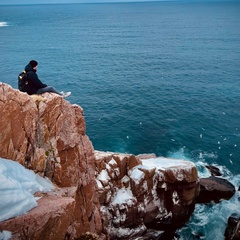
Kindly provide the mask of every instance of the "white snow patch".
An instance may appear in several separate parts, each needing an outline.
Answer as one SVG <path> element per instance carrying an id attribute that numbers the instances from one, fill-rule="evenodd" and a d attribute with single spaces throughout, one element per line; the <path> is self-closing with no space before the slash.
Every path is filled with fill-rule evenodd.
<path id="1" fill-rule="evenodd" d="M 132 179 L 137 183 L 139 183 L 142 178 L 144 178 L 144 173 L 137 168 L 135 168 L 131 173 L 130 178 Z"/>
<path id="2" fill-rule="evenodd" d="M 103 181 L 108 181 L 110 178 L 106 170 L 102 170 L 98 176 L 98 180 Z"/>
<path id="3" fill-rule="evenodd" d="M 54 188 L 53 184 L 47 179 L 41 177 L 30 170 L 26 169 L 21 165 L 17 162 L 0 158 L 0 222 L 10 218 L 18 216 L 23 214 L 27 212 L 38 205 L 33 195 L 36 191 L 41 191 L 45 192 L 53 190 Z"/>
<path id="4" fill-rule="evenodd" d="M 122 188 L 117 191 L 115 196 L 112 202 L 112 205 L 115 205 L 120 204 L 118 205 L 125 203 L 129 203 L 129 201 L 131 202 L 135 199 L 133 195 L 131 190 L 126 188 Z"/>
<path id="5" fill-rule="evenodd" d="M 8 231 L 4 230 L 2 231 L 0 231 L 0 240 L 7 240 L 11 238 L 12 237 L 12 233 Z"/>
<path id="6" fill-rule="evenodd" d="M 112 232 L 114 232 L 117 237 L 120 238 L 124 238 L 135 239 L 134 235 L 138 235 L 142 234 L 146 231 L 146 227 L 145 225 L 141 225 L 135 228 L 121 228 L 123 227 L 116 228 L 112 228 Z M 131 236 L 130 238 L 128 237 Z"/>
<path id="7" fill-rule="evenodd" d="M 117 165 L 117 162 L 112 158 L 109 162 L 108 164 L 111 165 Z"/>
<path id="8" fill-rule="evenodd" d="M 121 182 L 126 184 L 129 183 L 130 179 L 126 174 L 121 180 Z"/>
<path id="9" fill-rule="evenodd" d="M 98 188 L 100 189 L 104 187 L 103 186 L 102 183 L 98 180 L 96 180 Z"/>
<path id="10" fill-rule="evenodd" d="M 142 160 L 142 165 L 145 167 L 154 167 L 158 169 L 164 170 L 171 167 L 176 167 L 180 166 L 181 167 L 185 167 L 194 166 L 194 164 L 190 161 L 182 160 L 178 159 L 166 158 L 162 157 L 158 157 L 156 158 L 152 158 L 144 160 Z"/>
<path id="11" fill-rule="evenodd" d="M 106 164 L 106 168 L 107 170 L 111 170 L 111 166 L 108 164 Z"/>
<path id="12" fill-rule="evenodd" d="M 118 156 L 121 162 L 127 155 L 121 154 L 119 155 Z"/>

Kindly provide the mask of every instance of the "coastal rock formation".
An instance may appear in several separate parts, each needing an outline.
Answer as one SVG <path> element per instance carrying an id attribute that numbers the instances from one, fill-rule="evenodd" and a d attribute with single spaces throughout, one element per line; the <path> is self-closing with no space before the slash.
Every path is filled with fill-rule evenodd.
<path id="1" fill-rule="evenodd" d="M 216 177 L 214 176 L 210 176 L 212 177 L 205 178 L 201 178 L 200 181 L 200 190 L 199 195 L 197 199 L 197 203 L 208 203 L 212 201 L 216 202 L 217 203 L 222 199 L 224 199 L 229 200 L 235 193 L 235 186 L 225 179 Z"/>
<path id="2" fill-rule="evenodd" d="M 45 213 L 46 219 L 41 223 L 49 225 L 53 229 L 59 229 L 60 232 L 65 232 L 66 239 L 73 239 L 88 231 L 99 234 L 100 238 L 104 237 L 100 213 L 100 208 L 95 177 L 95 165 L 94 150 L 91 142 L 85 132 L 85 122 L 82 108 L 76 105 L 72 105 L 61 97 L 55 94 L 46 93 L 42 95 L 47 101 L 38 100 L 36 103 L 33 98 L 26 94 L 12 88 L 8 84 L 0 83 L 0 111 L 1 115 L 0 122 L 0 157 L 13 160 L 18 162 L 27 168 L 33 170 L 41 176 L 46 176 L 59 187 L 76 187 L 73 199 L 59 197 L 59 205 L 56 200 L 53 201 L 52 212 L 42 208 L 42 202 L 52 199 L 50 198 L 39 200 L 39 208 Z M 13 232 L 13 239 L 33 239 L 29 229 L 34 228 L 35 224 L 34 218 L 30 217 L 29 219 L 26 217 L 28 224 L 23 225 L 16 230 L 17 223 L 12 224 L 3 222 L 0 223 L 0 230 L 7 230 Z M 43 238 L 38 237 L 34 235 L 34 239 L 57 239 L 53 233 L 49 233 L 50 235 Z M 62 219 L 64 209 L 68 212 L 71 218 Z M 41 220 L 41 216 L 38 211 L 33 209 L 28 215 L 31 216 L 33 210 Z M 39 237 L 43 234 L 39 232 Z M 46 229 L 42 226 L 43 231 Z M 58 216 L 58 220 L 54 217 Z M 22 221 L 25 222 L 24 217 Z"/>
<path id="3" fill-rule="evenodd" d="M 194 209 L 195 199 L 197 195 L 198 177 L 196 167 L 192 162 L 159 157 L 161 158 L 155 158 L 145 159 L 142 156 L 138 158 L 132 155 L 95 151 L 96 165 L 96 175 L 98 186 L 98 190 L 101 207 L 101 212 L 104 226 L 109 229 L 111 239 L 134 239 L 142 235 L 147 229 L 151 229 L 174 232 L 175 229 L 184 225 L 189 218 Z"/>
<path id="4" fill-rule="evenodd" d="M 240 239 L 240 214 L 232 214 L 229 218 L 228 220 L 228 224 L 227 228 L 225 232 L 225 240 L 236 240 Z"/>
<path id="5" fill-rule="evenodd" d="M 222 176 L 222 174 L 219 168 L 215 166 L 210 165 L 206 165 L 206 167 L 210 172 L 212 176 Z"/>
<path id="6" fill-rule="evenodd" d="M 86 133 L 86 127 L 82 108 L 71 104 L 56 94 L 46 93 L 41 97 L 28 95 L 12 88 L 8 84 L 0 83 L 0 157 L 16 161 L 27 168 L 44 177 L 48 177 L 56 186 L 56 190 L 44 194 L 40 193 L 35 195 L 40 198 L 37 206 L 26 214 L 0 222 L 0 231 L 10 231 L 13 235 L 11 239 L 63 239 L 67 240 L 92 238 L 101 240 L 116 239 L 130 240 L 157 239 L 162 235 L 166 239 L 173 234 L 176 229 L 184 225 L 189 218 L 194 208 L 197 199 L 199 203 L 213 200 L 218 201 L 222 198 L 229 199 L 234 193 L 232 186 L 225 181 L 215 177 L 200 180 L 201 188 L 199 186 L 199 180 L 196 168 L 192 162 L 166 158 L 157 157 L 153 154 L 134 155 L 95 151 Z M 196 198 L 200 192 L 200 197 Z"/>
<path id="7" fill-rule="evenodd" d="M 7 220 L 0 223 L 0 229 L 7 229 L 13 233 L 12 240 L 27 239 L 41 240 L 44 239 L 52 240 L 59 239 L 64 239 L 66 232 L 66 226 L 70 226 L 74 216 L 75 202 L 73 198 L 63 197 L 62 198 L 51 196 L 46 197 L 42 198 L 38 201 L 38 207 L 33 209 L 27 214 L 22 215 L 18 217 Z M 61 219 L 61 221 L 58 220 Z"/>

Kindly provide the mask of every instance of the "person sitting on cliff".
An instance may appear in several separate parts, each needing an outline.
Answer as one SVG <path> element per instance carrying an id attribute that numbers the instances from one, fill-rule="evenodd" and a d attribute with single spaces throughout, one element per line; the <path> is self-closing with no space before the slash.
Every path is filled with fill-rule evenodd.
<path id="1" fill-rule="evenodd" d="M 27 93 L 30 95 L 37 94 L 41 94 L 47 92 L 55 93 L 65 98 L 71 95 L 71 92 L 61 92 L 57 91 L 54 87 L 49 86 L 41 82 L 36 72 L 37 72 L 38 62 L 34 60 L 32 60 L 26 65 L 25 70 L 27 74 L 27 83 L 28 81 L 27 89 Z"/>

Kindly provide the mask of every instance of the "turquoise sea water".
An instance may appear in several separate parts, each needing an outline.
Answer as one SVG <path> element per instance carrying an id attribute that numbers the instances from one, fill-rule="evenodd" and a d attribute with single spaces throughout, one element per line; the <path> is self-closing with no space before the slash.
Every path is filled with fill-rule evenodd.
<path id="1" fill-rule="evenodd" d="M 87 133 L 97 150 L 124 152 L 136 154 L 145 153 L 188 159 L 195 162 L 199 167 L 199 172 L 203 171 L 201 165 L 214 164 L 223 169 L 224 176 L 238 187 L 240 183 L 240 65 L 240 2 L 221 2 L 160 2 L 138 3 L 86 4 L 0 6 L 0 68 L 1 80 L 17 88 L 17 75 L 32 58 L 39 62 L 38 75 L 42 81 L 59 89 L 73 92 L 68 100 L 83 107 L 87 126 Z M 219 239 L 223 239 L 224 227 L 228 216 L 239 209 L 239 203 L 236 196 L 232 201 L 231 209 L 227 207 L 225 202 L 221 205 L 203 208 L 199 206 L 187 227 L 181 231 L 182 239 L 196 239 L 200 235 L 202 239 L 212 239 L 207 237 L 214 233 L 213 229 L 220 233 Z M 218 213 L 221 206 L 226 210 L 216 222 L 213 228 L 210 213 Z M 204 228 L 197 223 L 207 217 Z"/>

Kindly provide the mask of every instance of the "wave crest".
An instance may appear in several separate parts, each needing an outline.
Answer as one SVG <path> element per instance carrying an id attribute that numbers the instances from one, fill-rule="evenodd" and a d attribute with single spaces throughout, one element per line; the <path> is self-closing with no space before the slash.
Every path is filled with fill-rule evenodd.
<path id="1" fill-rule="evenodd" d="M 7 22 L 0 22 L 0 27 L 4 27 L 9 25 L 8 24 Z"/>

